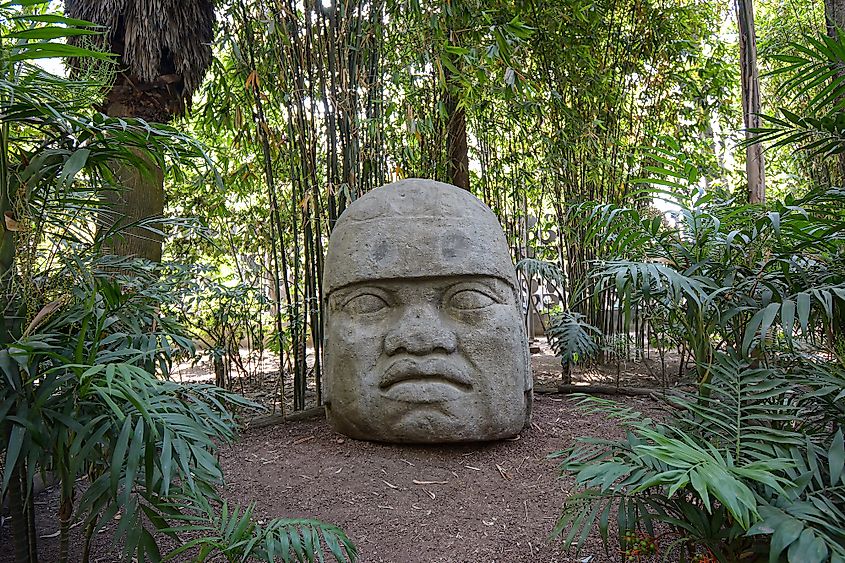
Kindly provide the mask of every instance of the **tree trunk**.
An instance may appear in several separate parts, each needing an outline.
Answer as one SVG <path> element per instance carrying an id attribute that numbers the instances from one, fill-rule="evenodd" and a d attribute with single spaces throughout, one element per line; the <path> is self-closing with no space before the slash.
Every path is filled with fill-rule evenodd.
<path id="1" fill-rule="evenodd" d="M 163 216 L 164 208 L 164 191 L 163 174 L 156 164 L 137 153 L 146 165 L 138 166 L 125 162 L 115 162 L 111 169 L 122 189 L 108 193 L 107 200 L 110 208 L 102 214 L 103 227 L 108 229 L 144 222 L 146 226 L 133 226 L 123 229 L 117 234 L 112 236 L 107 244 L 107 251 L 118 256 L 133 256 L 157 262 L 161 262 L 162 246 L 161 223 L 153 220 Z"/>
<path id="2" fill-rule="evenodd" d="M 457 95 L 453 90 L 454 86 L 450 85 L 447 80 L 446 91 L 446 107 L 448 116 L 447 137 L 447 151 L 449 175 L 449 179 L 452 184 L 466 190 L 470 189 L 468 162 L 468 150 L 466 120 L 466 111 L 460 104 Z"/>
<path id="3" fill-rule="evenodd" d="M 739 36 L 742 101 L 744 123 L 746 130 L 746 139 L 751 138 L 752 134 L 747 130 L 760 127 L 761 104 L 760 99 L 760 85 L 757 64 L 757 58 L 756 39 L 754 27 L 753 0 L 736 0 Z M 746 167 L 748 182 L 748 203 L 765 203 L 765 178 L 763 150 L 761 143 L 752 143 L 746 149 Z"/>
<path id="4" fill-rule="evenodd" d="M 156 164 L 139 153 L 136 153 L 146 166 L 140 166 L 124 162 L 116 162 L 112 169 L 119 183 L 124 189 L 108 194 L 109 211 L 104 214 L 103 222 L 106 227 L 134 224 L 143 221 L 148 227 L 133 227 L 123 230 L 108 243 L 108 251 L 117 255 L 143 258 L 160 263 L 162 252 L 161 224 L 154 220 L 163 216 L 164 208 L 164 189 L 163 174 Z M 138 78 L 123 72 L 118 75 L 112 88 L 107 94 L 100 110 L 111 117 L 139 118 L 152 123 L 166 123 L 174 116 L 181 115 L 185 108 L 181 83 L 168 81 L 162 78 L 153 83 L 141 83 Z M 112 52 L 123 53 L 119 44 L 112 44 Z"/>
<path id="5" fill-rule="evenodd" d="M 838 38 L 838 29 L 845 29 L 845 0 L 825 0 L 825 13 L 826 31 L 828 36 L 835 39 Z M 837 160 L 837 171 L 838 178 L 834 179 L 837 183 L 842 181 L 845 176 L 845 154 L 839 154 Z M 837 72 L 837 78 L 841 78 L 845 73 L 841 72 Z M 836 100 L 841 103 L 842 99 Z"/>
<path id="6" fill-rule="evenodd" d="M 18 315 L 19 301 L 13 294 L 15 271 L 16 233 L 16 224 L 11 207 L 6 205 L 7 201 L 5 194 L 0 195 L 0 310 L 3 316 L 3 320 L 0 324 L 0 346 L 4 347 L 15 340 L 15 336 L 18 331 L 21 319 Z"/>
<path id="7" fill-rule="evenodd" d="M 450 183 L 465 190 L 470 190 L 470 185 L 468 162 L 468 152 L 466 114 L 465 108 L 460 102 L 460 86 L 448 67 L 444 67 L 444 82 L 443 86 L 444 94 L 444 103 L 447 115 L 447 167 Z M 463 29 L 463 23 L 464 17 L 448 18 L 450 28 L 448 33 L 450 44 L 460 44 L 458 30 Z M 458 58 L 454 62 L 459 72 L 461 68 L 461 62 Z M 449 57 L 448 53 L 443 55 Z"/>
<path id="8" fill-rule="evenodd" d="M 11 518 L 11 527 L 14 549 L 14 559 L 16 563 L 38 563 L 36 540 L 37 532 L 34 525 L 34 515 L 33 494 L 27 486 L 27 471 L 24 463 L 19 461 L 18 468 L 14 469 L 8 492 L 9 498 L 9 510 Z"/>
<path id="9" fill-rule="evenodd" d="M 17 238 L 17 233 L 20 228 L 15 213 L 15 205 L 14 198 L 17 191 L 9 182 L 8 158 L 10 129 L 7 123 L 0 128 L 0 312 L 3 316 L 3 320 L 0 326 L 0 348 L 4 347 L 18 338 L 22 319 L 19 315 L 20 301 L 13 293 L 16 272 L 15 265 Z"/>
<path id="10" fill-rule="evenodd" d="M 826 30 L 829 37 L 837 37 L 837 28 L 845 28 L 845 0 L 825 0 L 824 4 L 825 10 L 825 14 Z"/>

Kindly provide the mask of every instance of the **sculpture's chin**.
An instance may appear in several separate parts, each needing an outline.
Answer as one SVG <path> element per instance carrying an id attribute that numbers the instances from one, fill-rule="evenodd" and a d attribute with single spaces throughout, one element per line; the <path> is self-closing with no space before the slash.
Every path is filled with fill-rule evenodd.
<path id="1" fill-rule="evenodd" d="M 456 409 L 446 407 L 444 403 L 426 405 L 421 404 L 415 408 L 408 409 L 407 404 L 401 413 L 391 417 L 380 416 L 376 425 L 374 419 L 354 421 L 348 418 L 335 416 L 328 408 L 328 420 L 336 431 L 356 439 L 369 441 L 416 444 L 455 443 L 476 442 L 505 439 L 516 436 L 523 428 L 522 422 L 492 427 L 471 408 Z M 464 403 L 459 400 L 448 404 L 453 407 Z"/>
<path id="2" fill-rule="evenodd" d="M 406 413 L 393 423 L 392 433 L 401 442 L 428 443 L 441 440 L 443 436 L 460 437 L 465 434 L 472 434 L 471 429 L 466 426 L 470 422 L 463 417 L 453 415 L 450 411 L 439 408 L 417 408 Z M 439 440 L 435 437 L 441 437 Z"/>

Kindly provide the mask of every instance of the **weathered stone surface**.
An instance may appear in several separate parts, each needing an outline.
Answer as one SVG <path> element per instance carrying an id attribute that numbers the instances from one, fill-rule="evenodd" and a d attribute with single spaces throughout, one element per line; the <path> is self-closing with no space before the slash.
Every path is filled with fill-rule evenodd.
<path id="1" fill-rule="evenodd" d="M 325 385 L 328 419 L 336 430 L 357 439 L 396 442 L 425 443 L 492 440 L 516 436 L 530 420 L 532 380 L 526 338 L 518 296 L 515 272 L 503 232 L 493 212 L 470 193 L 450 185 L 428 180 L 410 179 L 377 188 L 351 204 L 338 221 L 330 239 L 324 274 L 324 291 L 326 296 Z"/>

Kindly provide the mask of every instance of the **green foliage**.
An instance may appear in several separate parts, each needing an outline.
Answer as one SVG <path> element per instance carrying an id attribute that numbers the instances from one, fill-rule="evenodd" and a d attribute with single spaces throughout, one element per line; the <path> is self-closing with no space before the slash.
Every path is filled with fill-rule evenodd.
<path id="1" fill-rule="evenodd" d="M 700 382 L 709 380 L 709 368 L 717 351 L 731 351 L 746 357 L 765 355 L 784 346 L 793 350 L 799 337 L 803 340 L 824 332 L 839 319 L 845 298 L 845 270 L 841 267 L 842 245 L 845 240 L 845 192 L 838 189 L 814 191 L 799 199 L 791 196 L 764 209 L 721 199 L 716 194 L 693 191 L 688 197 L 678 197 L 673 224 L 629 206 L 584 204 L 577 207 L 586 225 L 586 240 L 601 240 L 607 257 L 595 263 L 591 276 L 600 289 L 614 291 L 619 298 L 627 326 L 636 307 L 659 311 L 678 332 L 696 361 Z M 663 167 L 648 167 L 675 178 L 690 165 L 673 161 L 664 154 L 659 156 Z M 676 180 L 664 180 L 662 184 L 677 191 L 687 187 Z M 551 266 L 533 269 L 548 279 Z M 664 190 L 646 192 L 662 196 Z"/>
<path id="2" fill-rule="evenodd" d="M 598 265 L 595 275 L 600 284 L 613 284 L 625 303 L 649 301 L 665 309 L 669 322 L 678 325 L 698 364 L 698 393 L 679 392 L 665 399 L 667 412 L 656 421 L 606 402 L 584 399 L 582 404 L 620 418 L 627 432 L 624 440 L 583 439 L 564 453 L 563 470 L 574 474 L 583 490 L 569 498 L 556 531 L 569 530 L 565 541 L 580 547 L 590 527 L 597 526 L 607 542 L 609 516 L 615 505 L 620 536 L 642 527 L 653 536 L 656 521 L 672 529 L 672 542 L 663 554 L 684 561 L 703 556 L 729 561 L 845 562 L 845 446 L 843 441 L 845 372 L 840 361 L 825 361 L 826 352 L 835 351 L 845 309 L 845 275 L 841 260 L 845 246 L 845 193 L 838 189 L 817 189 L 800 198 L 789 196 L 764 208 L 740 204 L 696 188 L 698 175 L 685 159 L 664 151 L 653 157 L 661 165 L 646 168 L 660 178 L 643 181 L 664 186 L 677 205 L 676 225 L 661 225 L 631 209 L 597 205 L 589 219 L 596 237 L 606 234 L 615 253 L 625 251 L 633 260 L 617 256 Z M 826 57 L 837 56 L 835 42 L 826 40 L 812 44 Z M 807 61 L 794 61 L 798 84 L 820 69 L 803 74 Z M 815 96 L 810 104 L 830 104 L 832 87 Z M 834 71 L 809 86 L 842 82 Z M 803 137 L 785 136 L 783 143 L 803 142 Z M 818 144 L 803 147 L 817 154 Z M 818 133 L 822 125 L 806 121 Z M 840 152 L 839 144 L 827 154 Z"/>
<path id="3" fill-rule="evenodd" d="M 127 559 L 160 560 L 158 541 L 164 534 L 179 539 L 171 524 L 199 510 L 214 517 L 223 476 L 215 453 L 219 445 L 234 440 L 237 414 L 259 410 L 259 406 L 213 385 L 181 385 L 168 379 L 173 355 L 194 349 L 190 335 L 165 311 L 174 309 L 181 279 L 163 276 L 160 267 L 146 262 L 101 255 L 103 245 L 122 230 L 100 228 L 107 192 L 121 189 L 111 168 L 121 162 L 147 170 L 146 162 L 177 168 L 205 155 L 197 142 L 169 127 L 107 117 L 87 107 L 104 85 L 96 76 L 72 80 L 52 75 L 32 62 L 46 56 L 110 58 L 103 54 L 62 43 L 60 39 L 80 34 L 85 23 L 46 12 L 48 2 L 30 1 L 0 4 L 3 49 L 0 58 L 0 108 L 3 115 L 0 154 L 0 210 L 3 220 L 0 253 L 0 308 L 5 313 L 0 339 L 0 453 L 5 457 L 0 492 L 10 500 L 16 561 L 34 561 L 37 532 L 31 524 L 34 475 L 48 471 L 56 476 L 60 490 L 60 561 L 69 560 L 69 529 L 75 514 L 84 524 L 83 560 L 88 560 L 91 535 L 122 515 L 113 532 Z M 355 560 L 355 550 L 340 529 L 309 521 L 281 521 L 260 529 L 247 519 L 247 527 L 259 534 L 264 548 L 246 548 L 242 538 L 226 535 L 243 554 L 302 561 L 322 557 L 324 547 L 312 537 L 318 532 L 329 552 L 339 560 Z M 88 486 L 78 499 L 77 480 L 88 479 Z"/>
<path id="4" fill-rule="evenodd" d="M 245 508 L 231 507 L 224 501 L 219 511 L 206 504 L 201 515 L 180 515 L 179 519 L 185 521 L 184 525 L 173 528 L 174 532 L 201 533 L 199 538 L 191 540 L 169 553 L 166 559 L 172 559 L 190 550 L 200 548 L 196 558 L 198 562 L 214 559 L 220 555 L 228 561 L 245 561 L 253 557 L 269 562 L 314 561 L 316 556 L 322 561 L 323 546 L 338 562 L 355 561 L 357 557 L 357 549 L 339 528 L 319 521 L 306 519 L 274 519 L 263 525 L 255 525 L 254 520 L 254 504 Z"/>
<path id="5" fill-rule="evenodd" d="M 166 370 L 173 346 L 187 346 L 191 344 L 170 320 L 156 311 L 165 297 L 154 270 L 134 267 L 132 261 L 104 258 L 89 262 L 73 258 L 54 279 L 55 283 L 67 282 L 57 299 L 45 307 L 19 338 L 0 354 L 5 384 L 0 390 L 0 404 L 4 405 L 0 434 L 10 437 L 1 446 L 7 455 L 2 490 L 5 494 L 15 471 L 22 467 L 29 471 L 28 484 L 36 471 L 54 471 L 62 486 L 62 503 L 73 503 L 76 479 L 86 475 L 92 480 L 77 506 L 81 517 L 85 519 L 88 537 L 121 510 L 123 517 L 115 532 L 126 552 L 142 560 L 158 551 L 143 516 L 155 524 L 168 513 L 162 507 L 176 481 L 196 496 L 214 495 L 213 487 L 223 479 L 214 455 L 215 440 L 232 441 L 237 426 L 228 408 L 258 408 L 239 397 L 206 385 L 183 386 L 155 375 L 155 365 Z M 115 274 L 117 268 L 130 274 Z"/>
<path id="6" fill-rule="evenodd" d="M 601 335 L 600 330 L 587 322 L 585 315 L 573 310 L 573 304 L 568 304 L 565 310 L 552 316 L 545 332 L 551 347 L 564 366 L 586 361 L 595 355 L 600 350 L 597 341 Z M 558 288 L 558 295 L 563 299 L 567 286 L 566 276 L 555 264 L 535 259 L 523 259 L 517 263 L 516 270 L 524 275 L 530 285 L 535 279 L 550 282 L 554 288 Z M 569 296 L 576 296 L 576 292 L 569 292 Z"/>
<path id="7" fill-rule="evenodd" d="M 211 354 L 216 366 L 223 366 L 225 358 L 231 358 L 241 368 L 240 346 L 245 340 L 248 346 L 255 346 L 256 341 L 262 350 L 265 338 L 272 332 L 266 331 L 265 322 L 270 318 L 264 314 L 268 301 L 259 288 L 247 283 L 224 278 L 207 267 L 168 263 L 165 269 L 167 280 L 174 288 L 175 296 L 167 305 L 167 309 L 190 333 L 195 341 L 201 342 Z M 226 387 L 228 383 L 222 373 L 217 373 L 218 380 L 215 384 Z"/>
<path id="8" fill-rule="evenodd" d="M 85 475 L 91 482 L 77 503 L 78 516 L 84 519 L 87 537 L 111 522 L 119 510 L 122 517 L 114 532 L 127 557 L 154 561 L 160 557 L 156 532 L 177 537 L 179 532 L 211 532 L 212 528 L 173 528 L 173 522 L 189 519 L 193 510 L 203 509 L 216 525 L 230 516 L 225 511 L 218 517 L 207 499 L 218 499 L 215 488 L 224 481 L 215 453 L 218 444 L 233 441 L 237 425 L 232 411 L 255 411 L 258 406 L 212 385 L 181 385 L 145 369 L 157 365 L 166 373 L 169 357 L 177 347 L 191 344 L 173 321 L 160 314 L 161 305 L 171 294 L 156 270 L 129 260 L 106 257 L 87 263 L 76 258 L 63 272 L 72 290 L 42 312 L 19 339 L 0 354 L 5 385 L 0 388 L 0 433 L 10 438 L 1 446 L 7 456 L 1 491 L 5 493 L 17 467 L 25 467 L 32 477 L 35 471 L 54 471 L 60 479 L 63 499 L 74 501 L 74 483 Z M 356 555 L 345 535 L 335 527 L 308 521 L 280 521 L 261 529 L 250 521 L 251 510 L 239 516 L 247 531 L 260 539 L 263 547 L 247 546 L 242 536 L 204 536 L 183 546 L 179 552 L 207 543 L 231 553 L 263 555 L 262 548 L 287 560 L 306 561 L 322 549 L 311 535 L 320 530 L 330 551 L 340 562 L 347 559 L 335 547 L 343 543 L 351 561 Z M 299 533 L 305 538 L 299 545 L 294 539 Z M 228 523 L 222 529 L 231 534 Z"/>
<path id="9" fill-rule="evenodd" d="M 695 553 L 712 553 L 720 562 L 751 560 L 768 551 L 771 562 L 786 548 L 789 561 L 838 561 L 845 557 L 843 515 L 845 508 L 845 460 L 841 454 L 843 418 L 826 411 L 824 405 L 843 393 L 845 374 L 841 369 L 802 361 L 787 369 L 754 367 L 727 356 L 720 356 L 702 393 L 679 393 L 666 399 L 667 417 L 655 420 L 609 401 L 586 397 L 579 400 L 583 409 L 616 417 L 627 431 L 624 440 L 582 438 L 571 449 L 556 455 L 564 458 L 562 469 L 573 474 L 583 490 L 567 499 L 556 533 L 568 530 L 565 541 L 580 548 L 590 528 L 597 526 L 606 542 L 613 510 L 620 538 L 628 531 L 642 529 L 653 535 L 658 522 L 673 530 L 664 558 L 686 561 Z M 829 384 L 820 384 L 818 376 L 823 374 Z"/>
<path id="10" fill-rule="evenodd" d="M 752 130 L 755 135 L 755 141 L 770 142 L 773 149 L 782 146 L 798 145 L 812 155 L 828 156 L 843 153 L 842 121 L 845 117 L 845 73 L 845 46 L 841 34 L 837 39 L 824 35 L 815 36 L 805 35 L 802 43 L 794 42 L 788 45 L 795 53 L 788 55 L 772 55 L 773 59 L 785 64 L 770 73 L 775 76 L 782 75 L 787 77 L 780 86 L 779 96 L 805 100 L 805 106 L 800 116 L 784 107 L 779 108 L 780 116 L 763 116 L 770 126 Z"/>
<path id="11" fill-rule="evenodd" d="M 556 355 L 565 364 L 574 364 L 585 361 L 593 356 L 600 350 L 596 343 L 597 337 L 601 334 L 599 330 L 585 321 L 584 315 L 576 312 L 566 311 L 553 316 L 546 332 L 549 343 Z"/>
<path id="12" fill-rule="evenodd" d="M 593 277 L 602 287 L 613 287 L 621 298 L 627 319 L 634 304 L 647 302 L 665 310 L 670 323 L 683 328 L 683 337 L 697 362 L 701 381 L 707 381 L 708 367 L 717 350 L 731 350 L 743 356 L 765 355 L 780 344 L 793 348 L 796 336 L 807 338 L 836 322 L 845 294 L 845 276 L 839 259 L 845 239 L 845 191 L 831 189 L 814 191 L 799 199 L 789 196 L 765 209 L 721 199 L 717 194 L 695 191 L 677 200 L 673 226 L 656 217 L 643 216 L 637 209 L 610 205 L 591 207 L 588 236 L 606 238 L 611 258 L 597 264 Z M 659 156 L 662 166 L 649 169 L 662 172 L 661 184 L 681 195 L 696 179 L 694 174 L 677 172 L 689 169 L 687 164 L 669 159 L 666 154 Z M 676 178 L 683 176 L 687 183 L 682 185 Z"/>

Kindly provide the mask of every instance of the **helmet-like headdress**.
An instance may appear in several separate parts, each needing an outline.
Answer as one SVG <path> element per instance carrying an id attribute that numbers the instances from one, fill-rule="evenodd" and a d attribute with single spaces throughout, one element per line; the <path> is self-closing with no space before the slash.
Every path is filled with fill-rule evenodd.
<path id="1" fill-rule="evenodd" d="M 324 293 L 328 296 L 336 289 L 354 283 L 378 279 L 392 279 L 463 275 L 485 275 L 499 278 L 516 288 L 515 272 L 506 240 L 497 218 L 488 207 L 469 192 L 448 184 L 425 179 L 408 179 L 389 184 L 371 191 L 351 204 L 338 220 L 331 236 L 325 264 Z"/>

